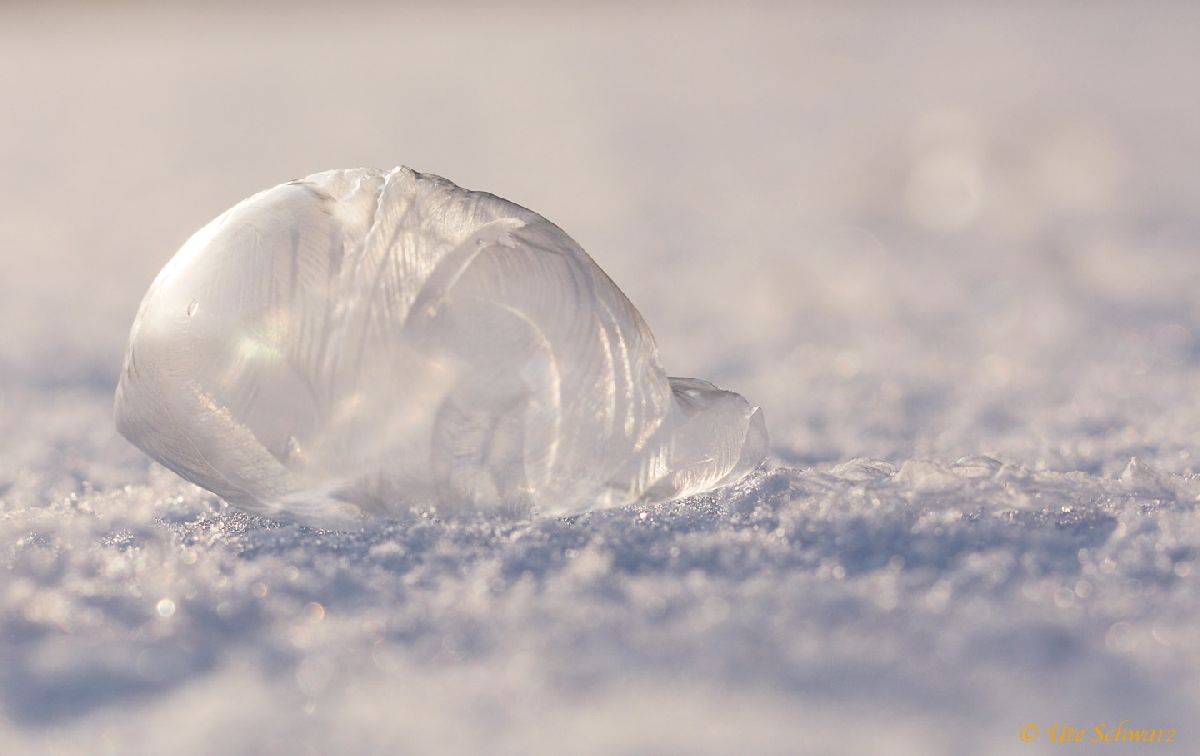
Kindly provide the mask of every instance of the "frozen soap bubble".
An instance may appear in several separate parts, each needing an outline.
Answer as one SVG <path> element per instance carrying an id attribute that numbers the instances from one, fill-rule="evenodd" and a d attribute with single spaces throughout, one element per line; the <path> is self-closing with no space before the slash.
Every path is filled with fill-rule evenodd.
<path id="1" fill-rule="evenodd" d="M 345 526 L 366 515 L 401 516 L 415 507 L 451 511 L 535 511 L 552 515 L 688 495 L 738 480 L 766 456 L 768 440 L 761 412 L 740 396 L 700 380 L 666 377 L 651 333 L 632 303 L 575 242 L 542 216 L 488 193 L 467 191 L 440 177 L 400 168 L 329 171 L 268 189 L 227 210 L 190 238 L 154 280 L 138 311 L 114 403 L 119 432 L 158 462 L 245 511 L 322 526 Z"/>

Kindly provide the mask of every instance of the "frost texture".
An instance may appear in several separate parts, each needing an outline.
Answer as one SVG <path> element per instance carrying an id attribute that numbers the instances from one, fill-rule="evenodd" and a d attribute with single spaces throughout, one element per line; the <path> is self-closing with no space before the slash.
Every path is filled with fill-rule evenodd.
<path id="1" fill-rule="evenodd" d="M 116 422 L 123 435 L 163 465 L 247 511 L 322 525 L 347 525 L 363 514 L 400 515 L 416 507 L 567 514 L 592 508 L 677 498 L 737 480 L 766 457 L 767 439 L 761 412 L 740 397 L 701 380 L 665 377 L 652 335 L 634 306 L 574 241 L 543 217 L 493 195 L 463 190 L 445 179 L 399 168 L 328 171 L 269 189 L 234 206 L 193 236 L 155 279 L 136 317 L 116 400 Z"/>

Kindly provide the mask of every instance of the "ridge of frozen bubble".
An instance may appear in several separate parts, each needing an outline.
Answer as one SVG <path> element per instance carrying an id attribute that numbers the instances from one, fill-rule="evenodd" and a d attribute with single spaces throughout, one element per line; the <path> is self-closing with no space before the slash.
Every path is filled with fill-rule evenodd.
<path id="1" fill-rule="evenodd" d="M 762 413 L 740 396 L 696 379 L 666 377 L 650 330 L 632 304 L 575 241 L 538 214 L 488 193 L 464 190 L 446 179 L 402 168 L 331 170 L 271 188 L 238 203 L 192 236 L 155 278 L 135 318 L 113 409 L 118 430 L 151 458 L 245 511 L 316 525 L 342 528 L 368 515 L 402 516 L 413 509 L 567 515 L 596 508 L 682 497 L 737 481 L 764 459 L 769 445 Z"/>

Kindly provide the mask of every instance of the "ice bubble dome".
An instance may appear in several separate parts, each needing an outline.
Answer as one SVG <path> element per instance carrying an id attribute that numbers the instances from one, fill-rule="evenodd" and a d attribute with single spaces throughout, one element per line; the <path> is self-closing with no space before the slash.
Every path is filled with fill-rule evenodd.
<path id="1" fill-rule="evenodd" d="M 155 278 L 136 315 L 115 399 L 115 425 L 128 440 L 169 469 L 248 512 L 320 526 L 341 527 L 371 515 L 397 517 L 422 507 L 444 512 L 496 511 L 564 515 L 596 508 L 682 497 L 737 481 L 765 458 L 769 444 L 762 413 L 740 396 L 696 379 L 666 377 L 651 332 L 634 306 L 577 243 L 556 226 L 532 211 L 490 194 L 462 189 L 446 179 L 403 168 L 331 170 L 277 186 L 243 200 L 193 235 Z"/>

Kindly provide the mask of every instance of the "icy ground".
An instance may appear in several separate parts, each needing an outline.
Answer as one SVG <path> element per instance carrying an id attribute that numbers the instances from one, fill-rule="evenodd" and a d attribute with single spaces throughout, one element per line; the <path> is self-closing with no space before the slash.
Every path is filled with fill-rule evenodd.
<path id="1" fill-rule="evenodd" d="M 1103 751 L 1200 752 L 1200 518 L 1200 403 L 1200 132 L 1198 6 L 1186 4 L 925 4 L 710 6 L 443 7 L 261 10 L 54 6 L 0 9 L 0 165 L 0 528 L 0 753 L 583 753 L 1028 754 L 1099 749 L 1019 740 L 1027 723 L 1178 728 L 1178 746 Z M 639 307 L 655 331 L 671 374 L 706 376 L 762 404 L 774 439 L 772 465 L 741 485 L 701 499 L 559 520 L 386 523 L 361 534 L 321 533 L 244 517 L 150 463 L 115 435 L 108 413 L 133 309 L 156 271 L 189 233 L 235 200 L 278 181 L 330 167 L 400 163 L 436 172 L 535 208 L 578 238 Z"/>

